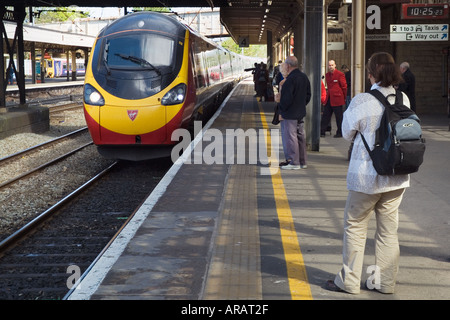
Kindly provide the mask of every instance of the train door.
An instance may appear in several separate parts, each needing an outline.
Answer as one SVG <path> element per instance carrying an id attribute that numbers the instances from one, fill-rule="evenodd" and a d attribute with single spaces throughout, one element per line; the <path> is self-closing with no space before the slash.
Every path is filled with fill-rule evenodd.
<path id="1" fill-rule="evenodd" d="M 55 77 L 59 77 L 62 76 L 62 61 L 60 60 L 56 60 L 55 58 L 54 63 Z"/>
<path id="2" fill-rule="evenodd" d="M 46 67 L 46 76 L 49 78 L 54 78 L 55 75 L 54 70 L 54 63 L 53 59 L 49 58 L 50 59 L 45 59 Z"/>

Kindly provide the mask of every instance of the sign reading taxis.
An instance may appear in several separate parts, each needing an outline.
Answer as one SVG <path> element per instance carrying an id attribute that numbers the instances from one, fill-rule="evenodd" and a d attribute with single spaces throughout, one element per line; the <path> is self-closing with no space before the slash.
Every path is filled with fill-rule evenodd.
<path id="1" fill-rule="evenodd" d="M 396 24 L 394 25 L 390 25 L 390 41 L 394 42 L 397 41 L 448 41 L 449 37 L 449 24 Z"/>

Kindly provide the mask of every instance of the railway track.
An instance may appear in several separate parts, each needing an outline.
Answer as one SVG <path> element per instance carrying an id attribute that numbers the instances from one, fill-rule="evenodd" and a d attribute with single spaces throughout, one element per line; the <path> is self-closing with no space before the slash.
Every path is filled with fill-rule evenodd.
<path id="1" fill-rule="evenodd" d="M 58 201 L 48 209 L 38 215 L 32 220 L 20 228 L 15 232 L 0 242 L 0 255 L 6 251 L 13 246 L 24 237 L 28 236 L 30 234 L 42 224 L 51 219 L 53 215 L 57 214 L 60 209 L 66 204 L 75 199 L 78 195 L 84 191 L 92 184 L 99 180 L 104 175 L 108 173 L 118 162 L 114 162 L 113 164 L 92 178 L 84 184 Z"/>
<path id="2" fill-rule="evenodd" d="M 68 102 L 70 103 L 66 103 L 53 105 L 46 106 L 49 108 L 49 115 L 50 121 L 64 121 L 65 119 L 65 112 L 68 111 L 79 110 L 77 109 L 82 110 L 83 106 L 83 102 Z"/>
<path id="3" fill-rule="evenodd" d="M 6 236 L 0 237 L 0 299 L 60 299 L 69 291 L 71 281 L 75 281 L 76 275 L 86 270 L 140 204 L 157 184 L 171 164 L 166 158 L 165 161 L 157 160 L 137 163 L 123 162 L 110 164 L 102 172 L 72 191 L 28 222 L 22 227 Z M 79 165 L 88 165 L 96 162 L 91 153 L 81 151 L 76 154 L 86 153 L 80 158 Z M 15 181 L 12 185 L 20 184 Z M 58 166 L 65 167 L 64 163 Z M 6 189 L 12 188 L 10 184 Z"/>
<path id="4" fill-rule="evenodd" d="M 100 158 L 85 128 L 72 133 L 0 159 L 0 241 L 19 228 L 35 218 L 37 214 L 49 208 L 60 199 L 85 182 L 112 162 Z M 88 166 L 84 165 L 79 161 L 91 157 L 95 162 Z"/>
<path id="5" fill-rule="evenodd" d="M 78 151 L 92 144 L 92 143 L 85 127 L 62 136 L 38 145 L 0 159 L 1 174 L 0 183 L 0 189 L 25 177 L 37 171 L 45 168 L 64 159 Z M 47 155 L 43 155 L 42 151 L 46 149 L 50 149 L 53 151 Z M 23 172 L 20 174 L 16 174 L 17 170 L 13 170 L 13 168 L 19 168 Z M 73 140 L 78 138 L 78 142 Z"/>

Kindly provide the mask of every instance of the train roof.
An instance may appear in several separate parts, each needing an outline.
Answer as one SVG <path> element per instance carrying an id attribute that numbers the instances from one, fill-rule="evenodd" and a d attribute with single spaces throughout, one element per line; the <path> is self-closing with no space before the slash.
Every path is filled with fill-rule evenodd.
<path id="1" fill-rule="evenodd" d="M 179 36 L 184 36 L 184 33 L 187 29 L 191 33 L 201 38 L 206 42 L 215 47 L 219 47 L 223 50 L 231 53 L 229 50 L 222 47 L 218 44 L 200 34 L 189 26 L 170 16 L 162 13 L 154 12 L 149 12 L 139 12 L 130 14 L 120 18 L 104 28 L 99 34 L 98 38 L 103 37 L 128 30 L 149 30 Z"/>
<path id="2" fill-rule="evenodd" d="M 152 12 L 138 12 L 123 16 L 104 28 L 99 34 L 98 37 L 102 37 L 123 32 L 127 30 L 147 30 L 174 35 L 179 35 L 181 31 L 183 31 L 187 28 L 177 20 L 169 16 L 160 13 Z"/>

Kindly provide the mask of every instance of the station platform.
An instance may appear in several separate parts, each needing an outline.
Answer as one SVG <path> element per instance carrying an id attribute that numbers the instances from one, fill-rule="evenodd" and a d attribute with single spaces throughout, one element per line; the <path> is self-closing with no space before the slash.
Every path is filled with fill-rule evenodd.
<path id="1" fill-rule="evenodd" d="M 308 168 L 299 170 L 278 170 L 277 155 L 283 160 L 281 142 L 278 127 L 271 124 L 274 102 L 259 102 L 254 98 L 253 83 L 245 81 L 237 86 L 222 105 L 214 120 L 209 122 L 204 137 L 197 136 L 193 157 L 188 151 L 183 154 L 117 237 L 65 299 L 72 300 L 325 300 L 445 300 L 450 298 L 450 201 L 448 196 L 450 139 L 447 117 L 423 116 L 422 120 L 427 146 L 425 161 L 419 173 L 411 175 L 411 187 L 407 189 L 400 211 L 399 239 L 401 248 L 400 265 L 396 293 L 387 295 L 365 288 L 364 283 L 370 274 L 365 274 L 365 269 L 374 264 L 374 248 L 373 239 L 375 219 L 372 219 L 367 242 L 361 294 L 357 295 L 328 291 L 324 287 L 327 280 L 332 279 L 342 266 L 343 215 L 347 194 L 346 182 L 348 141 L 328 135 L 320 141 L 320 151 L 308 153 Z M 228 146 L 226 137 L 238 127 L 249 133 L 253 129 L 269 129 L 272 137 L 257 135 L 269 149 L 271 163 L 239 163 L 236 156 L 233 163 L 208 163 L 200 157 L 210 153 L 214 143 L 215 151 Z M 217 139 L 221 132 L 224 139 Z"/>
<path id="2" fill-rule="evenodd" d="M 27 104 L 28 105 L 20 106 L 19 89 L 17 85 L 8 85 L 6 92 L 7 96 L 6 107 L 0 107 L 0 139 L 16 134 L 28 132 L 35 133 L 40 133 L 48 131 L 50 123 L 49 116 L 49 112 L 48 108 L 35 105 L 33 103 L 47 99 L 57 97 L 69 97 L 72 95 L 82 95 L 84 80 L 72 81 L 67 81 L 61 77 L 55 79 L 49 79 L 44 83 L 26 83 L 25 87 Z"/>
<path id="3" fill-rule="evenodd" d="M 82 86 L 84 83 L 84 76 L 78 78 L 78 80 L 73 81 L 69 81 L 65 78 L 58 78 L 46 79 L 44 83 L 41 82 L 37 83 L 31 83 L 25 82 L 25 88 L 26 92 L 34 91 L 38 90 L 47 89 L 52 89 L 56 88 L 56 89 L 69 87 L 73 87 Z M 6 92 L 8 93 L 18 93 L 19 91 L 18 84 L 8 85 Z"/>
<path id="4" fill-rule="evenodd" d="M 9 108 L 0 113 L 0 139 L 16 134 L 28 132 L 33 133 L 41 133 L 49 130 L 49 109 L 44 107 L 15 107 Z"/>

